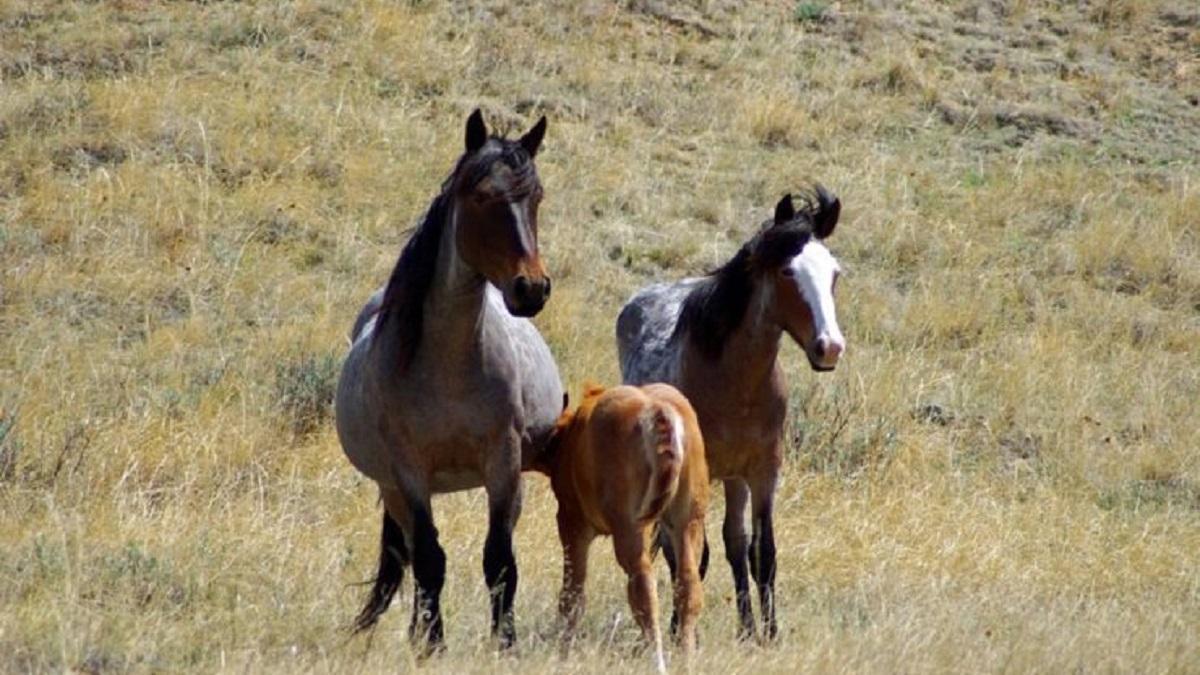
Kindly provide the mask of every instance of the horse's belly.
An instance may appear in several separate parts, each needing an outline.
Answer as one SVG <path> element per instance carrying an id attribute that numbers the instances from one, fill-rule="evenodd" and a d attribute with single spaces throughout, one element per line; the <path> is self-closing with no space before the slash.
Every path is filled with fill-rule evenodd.
<path id="1" fill-rule="evenodd" d="M 430 478 L 431 491 L 435 493 L 447 493 L 476 488 L 483 485 L 483 476 L 478 470 L 461 468 L 434 471 Z"/>

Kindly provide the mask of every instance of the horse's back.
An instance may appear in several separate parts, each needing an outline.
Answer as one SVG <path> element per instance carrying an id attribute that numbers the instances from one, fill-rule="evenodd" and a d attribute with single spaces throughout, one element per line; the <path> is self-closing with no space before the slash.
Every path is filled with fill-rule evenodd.
<path id="1" fill-rule="evenodd" d="M 356 318 L 350 333 L 351 344 L 355 342 L 368 326 L 368 325 L 377 315 L 382 305 L 385 291 L 385 287 L 380 287 L 369 297 Z"/>
<path id="2" fill-rule="evenodd" d="M 617 319 L 616 336 L 622 378 L 625 383 L 636 385 L 659 381 L 672 382 L 676 379 L 673 372 L 677 357 L 677 347 L 672 340 L 684 300 L 700 280 L 689 278 L 677 282 L 652 284 L 637 291 L 623 307 Z"/>

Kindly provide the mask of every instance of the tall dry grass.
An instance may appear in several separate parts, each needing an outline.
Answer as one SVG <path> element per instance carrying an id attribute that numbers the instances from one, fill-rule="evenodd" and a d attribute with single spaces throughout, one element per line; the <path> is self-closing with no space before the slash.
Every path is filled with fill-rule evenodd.
<path id="1" fill-rule="evenodd" d="M 843 197 L 844 219 L 830 243 L 847 270 L 838 301 L 850 351 L 836 374 L 814 376 L 791 345 L 782 353 L 792 388 L 789 456 L 777 513 L 782 640 L 769 648 L 735 644 L 731 588 L 713 511 L 714 557 L 696 669 L 707 672 L 1194 671 L 1199 667 L 1200 357 L 1199 15 L 1188 2 L 749 3 L 552 2 L 539 4 L 301 0 L 278 3 L 0 3 L 0 671 L 391 671 L 416 667 L 405 641 L 407 599 L 387 615 L 372 640 L 346 638 L 377 551 L 376 495 L 342 457 L 329 420 L 328 394 L 358 302 L 384 280 L 410 227 L 460 151 L 462 119 L 478 104 L 498 128 L 517 131 L 541 113 L 552 120 L 540 167 L 546 192 L 541 240 L 557 293 L 538 320 L 573 391 L 584 378 L 617 379 L 611 324 L 623 300 L 642 283 L 702 272 L 728 257 L 782 193 L 819 179 Z M 424 667 L 446 672 L 609 671 L 641 668 L 616 566 L 603 545 L 594 552 L 587 639 L 563 662 L 553 639 L 560 553 L 552 537 L 554 501 L 542 479 L 533 477 L 518 534 L 520 654 L 497 658 L 487 640 L 480 493 L 439 497 L 435 507 L 448 557 L 448 653 Z"/>

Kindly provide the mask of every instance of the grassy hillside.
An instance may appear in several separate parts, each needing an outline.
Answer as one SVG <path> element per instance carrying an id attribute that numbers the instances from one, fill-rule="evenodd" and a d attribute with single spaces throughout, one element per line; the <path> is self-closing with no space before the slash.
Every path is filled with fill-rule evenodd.
<path id="1" fill-rule="evenodd" d="M 735 644 L 731 583 L 719 541 L 720 499 L 708 524 L 716 546 L 701 626 L 700 672 L 1193 671 L 1200 667 L 1200 171 L 1200 12 L 1190 0 L 737 2 L 721 0 L 539 3 L 297 0 L 276 3 L 2 1 L 0 18 L 0 671 L 394 671 L 415 665 L 406 643 L 408 591 L 370 640 L 346 638 L 378 553 L 375 491 L 342 457 L 327 404 L 358 304 L 385 279 L 410 228 L 461 151 L 464 116 L 479 105 L 494 125 L 515 134 L 544 113 L 542 246 L 556 294 L 538 319 L 573 393 L 584 379 L 617 380 L 612 324 L 623 300 L 643 283 L 702 272 L 730 256 L 783 193 L 819 179 L 843 198 L 843 221 L 829 243 L 847 270 L 837 297 L 849 351 L 835 374 L 813 375 L 793 344 L 782 352 L 792 390 L 791 449 L 778 507 L 781 643 L 765 648 Z M 561 663 L 552 634 L 561 555 L 552 534 L 554 503 L 544 479 L 532 477 L 518 542 L 520 656 L 497 659 L 486 640 L 482 492 L 440 497 L 434 504 L 448 558 L 448 654 L 427 666 L 432 672 L 599 672 L 638 667 L 622 583 L 608 546 L 595 547 L 586 643 Z"/>

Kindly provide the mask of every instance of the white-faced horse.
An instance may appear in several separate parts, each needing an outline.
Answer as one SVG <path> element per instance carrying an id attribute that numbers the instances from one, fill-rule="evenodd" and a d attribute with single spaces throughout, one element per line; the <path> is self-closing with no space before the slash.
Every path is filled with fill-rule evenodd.
<path id="1" fill-rule="evenodd" d="M 554 428 L 563 401 L 560 377 L 547 345 L 528 318 L 540 312 L 552 287 L 538 256 L 537 217 L 542 191 L 534 161 L 546 127 L 545 117 L 517 141 L 490 136 L 478 109 L 466 121 L 466 149 L 403 250 L 387 285 L 372 296 L 354 324 L 353 341 L 336 394 L 337 432 L 351 464 L 378 484 L 384 508 L 379 567 L 370 597 L 355 623 L 359 631 L 373 625 L 387 608 L 409 564 L 413 567 L 415 594 L 410 636 L 421 650 L 436 650 L 444 640 L 440 600 L 446 560 L 433 519 L 431 495 L 483 486 L 487 492 L 489 526 L 483 556 L 484 577 L 491 596 L 491 630 L 503 648 L 514 642 L 513 599 L 519 581 L 511 535 L 521 509 L 521 473 Z"/>
<path id="2" fill-rule="evenodd" d="M 773 529 L 773 504 L 782 462 L 787 393 L 777 359 L 784 332 L 802 347 L 814 371 L 834 369 L 846 345 L 835 315 L 834 291 L 840 267 L 823 242 L 834 230 L 840 211 L 840 201 L 818 185 L 798 211 L 789 194 L 778 203 L 773 218 L 722 267 L 708 276 L 649 286 L 637 292 L 621 310 L 616 329 L 620 363 L 625 383 L 667 382 L 679 388 L 698 412 L 711 478 L 723 480 L 727 503 L 723 531 L 727 559 L 733 570 L 741 637 L 753 637 L 755 630 L 747 572 L 758 584 L 764 634 L 769 640 L 777 634 L 774 602 L 775 552 Z M 747 537 L 745 523 L 746 504 L 751 504 L 753 539 Z M 674 575 L 675 564 L 669 542 L 660 539 Z"/>

